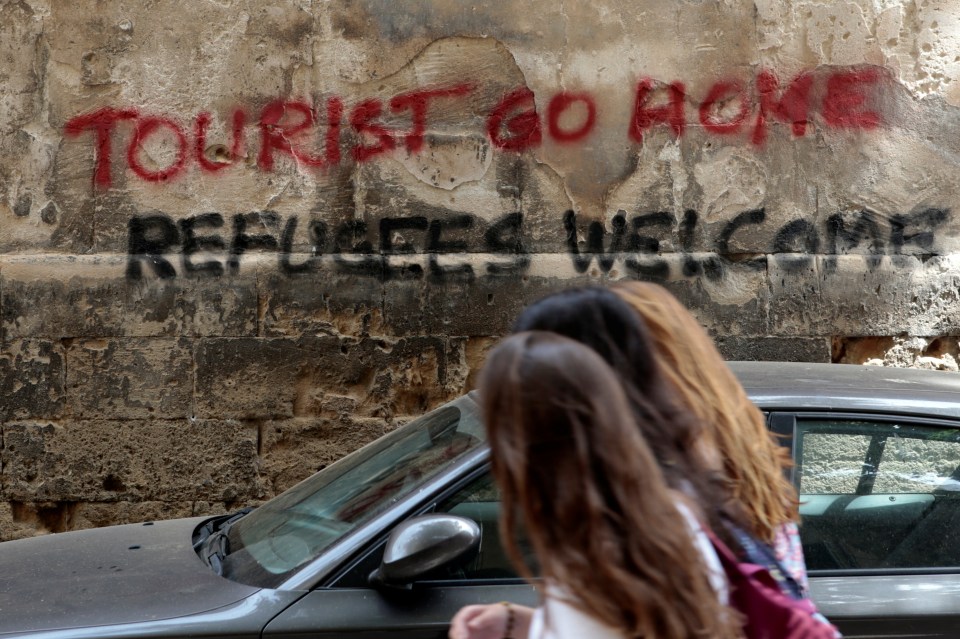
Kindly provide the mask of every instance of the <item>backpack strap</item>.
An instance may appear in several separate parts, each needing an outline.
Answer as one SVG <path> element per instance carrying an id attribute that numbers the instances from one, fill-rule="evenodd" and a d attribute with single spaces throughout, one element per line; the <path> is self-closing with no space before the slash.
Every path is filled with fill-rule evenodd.
<path id="1" fill-rule="evenodd" d="M 765 566 L 743 561 L 708 529 L 707 534 L 711 541 L 727 577 L 731 591 L 730 606 L 742 615 L 743 625 L 743 634 L 746 639 L 836 639 L 842 635 L 818 612 L 810 599 L 794 599 L 782 589 L 781 585 Z"/>

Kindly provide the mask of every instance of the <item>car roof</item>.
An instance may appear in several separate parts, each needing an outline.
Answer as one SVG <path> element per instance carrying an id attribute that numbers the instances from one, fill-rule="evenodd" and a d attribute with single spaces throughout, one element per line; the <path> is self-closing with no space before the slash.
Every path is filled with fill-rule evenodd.
<path id="1" fill-rule="evenodd" d="M 863 411 L 936 417 L 960 418 L 960 373 L 955 372 L 861 365 L 783 362 L 729 362 L 730 366 L 741 382 L 752 400 L 762 409 L 844 411 L 859 412 Z"/>

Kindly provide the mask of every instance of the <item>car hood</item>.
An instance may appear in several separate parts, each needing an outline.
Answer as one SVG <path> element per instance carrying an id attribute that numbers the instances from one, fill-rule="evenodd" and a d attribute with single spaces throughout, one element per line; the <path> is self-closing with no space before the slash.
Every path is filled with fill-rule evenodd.
<path id="1" fill-rule="evenodd" d="M 258 588 L 235 583 L 216 575 L 194 552 L 191 545 L 193 531 L 205 519 L 193 518 L 161 522 L 119 526 L 43 536 L 0 543 L 0 633 L 58 629 L 165 619 L 204 612 L 239 601 L 257 592 Z"/>

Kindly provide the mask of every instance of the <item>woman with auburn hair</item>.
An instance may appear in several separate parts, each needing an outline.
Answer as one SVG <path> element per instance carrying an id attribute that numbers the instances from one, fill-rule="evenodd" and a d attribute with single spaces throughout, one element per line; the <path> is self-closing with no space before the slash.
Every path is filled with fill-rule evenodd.
<path id="1" fill-rule="evenodd" d="M 491 352 L 479 380 L 481 403 L 491 449 L 493 475 L 501 490 L 502 508 L 501 532 L 507 552 L 525 576 L 533 577 L 516 542 L 521 530 L 529 541 L 546 586 L 544 604 L 534 616 L 528 634 L 531 639 L 632 639 L 640 636 L 661 639 L 725 639 L 739 636 L 735 615 L 723 603 L 725 584 L 716 555 L 693 513 L 697 506 L 668 485 L 634 418 L 634 411 L 616 374 L 593 349 L 554 333 L 530 332 L 508 337 Z M 514 637 L 509 627 L 500 630 Z"/>
<path id="2" fill-rule="evenodd" d="M 651 333 L 663 373 L 673 388 L 680 394 L 682 401 L 707 427 L 704 432 L 708 450 L 715 450 L 729 485 L 730 494 L 744 509 L 746 528 L 758 539 L 772 546 L 778 559 L 804 592 L 807 588 L 806 570 L 796 522 L 799 518 L 797 493 L 784 472 L 793 465 L 789 452 L 777 443 L 767 428 L 762 413 L 753 404 L 698 320 L 665 288 L 651 283 L 630 282 L 617 284 L 610 288 L 638 313 Z"/>

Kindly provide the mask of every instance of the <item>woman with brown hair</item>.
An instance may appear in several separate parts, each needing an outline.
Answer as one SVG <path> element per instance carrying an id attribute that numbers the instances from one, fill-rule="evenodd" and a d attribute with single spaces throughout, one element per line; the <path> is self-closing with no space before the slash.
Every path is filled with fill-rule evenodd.
<path id="1" fill-rule="evenodd" d="M 521 529 L 531 544 L 545 585 L 545 605 L 533 616 L 530 639 L 630 639 L 644 636 L 659 639 L 728 638 L 739 636 L 734 616 L 721 601 L 725 585 L 713 550 L 692 513 L 697 505 L 669 487 L 634 418 L 634 411 L 616 374 L 596 352 L 582 344 L 551 332 L 520 333 L 501 342 L 491 353 L 480 379 L 481 402 L 491 448 L 493 473 L 502 493 L 501 533 L 508 553 L 527 578 L 532 576 L 516 543 Z M 651 415 L 659 408 L 654 400 Z"/>

